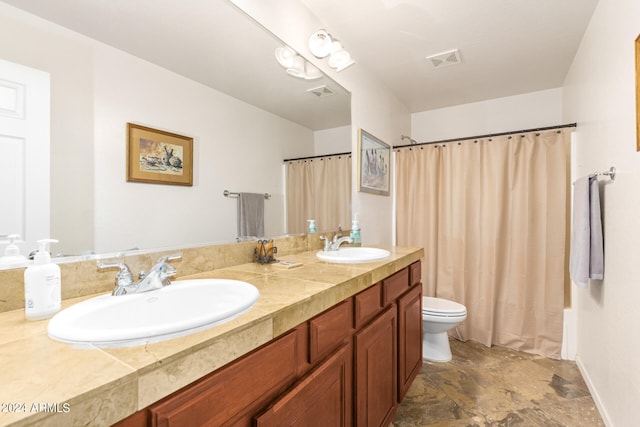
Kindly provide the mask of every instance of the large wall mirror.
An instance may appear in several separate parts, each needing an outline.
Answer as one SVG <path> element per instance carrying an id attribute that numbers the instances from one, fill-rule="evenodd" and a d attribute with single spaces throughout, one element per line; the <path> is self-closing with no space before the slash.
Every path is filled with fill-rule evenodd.
<path id="1" fill-rule="evenodd" d="M 276 59 L 275 51 L 285 44 L 226 0 L 177 2 L 172 0 L 141 0 L 134 2 L 87 2 L 83 0 L 6 0 L 0 3 L 0 26 L 10 35 L 0 42 L 0 59 L 45 71 L 51 76 L 50 236 L 61 241 L 51 249 L 54 254 L 75 255 L 232 241 L 236 238 L 236 201 L 223 197 L 223 191 L 271 193 L 265 207 L 265 235 L 276 236 L 286 233 L 282 159 L 350 150 L 350 93 L 325 75 L 295 77 L 295 69 L 288 72 Z M 194 138 L 194 179 L 191 187 L 126 182 L 126 125 L 130 122 Z M 317 144 L 328 136 L 343 135 L 344 142 L 326 152 Z M 0 225 L 0 235 L 19 232 Z M 23 250 L 33 249 L 33 242 L 27 242 Z"/>

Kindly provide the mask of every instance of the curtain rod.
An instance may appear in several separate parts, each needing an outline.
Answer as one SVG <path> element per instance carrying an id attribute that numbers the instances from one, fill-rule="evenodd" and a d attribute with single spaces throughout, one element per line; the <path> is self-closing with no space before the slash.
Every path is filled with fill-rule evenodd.
<path id="1" fill-rule="evenodd" d="M 546 127 L 521 130 L 497 133 L 482 135 L 466 137 L 448 139 L 428 142 L 424 142 L 415 144 L 399 145 L 393 148 L 401 148 L 425 145 L 452 142 L 465 140 L 487 138 L 508 135 L 526 133 L 531 132 L 542 131 L 565 128 L 577 127 L 577 123 L 569 123 L 571 124 L 566 124 Z"/>
<path id="2" fill-rule="evenodd" d="M 303 160 L 331 157 L 338 156 L 346 155 L 350 155 L 353 153 L 349 152 L 344 152 L 342 153 L 328 154 L 324 155 L 320 155 L 304 157 L 296 158 L 284 159 L 283 162 L 284 162 Z"/>

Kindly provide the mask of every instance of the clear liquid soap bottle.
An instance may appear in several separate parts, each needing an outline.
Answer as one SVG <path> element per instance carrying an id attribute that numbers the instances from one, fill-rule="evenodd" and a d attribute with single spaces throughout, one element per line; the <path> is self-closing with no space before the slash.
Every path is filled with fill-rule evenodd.
<path id="1" fill-rule="evenodd" d="M 352 246 L 361 246 L 361 232 L 356 214 L 352 220 L 352 225 L 350 233 L 350 236 L 352 240 Z"/>

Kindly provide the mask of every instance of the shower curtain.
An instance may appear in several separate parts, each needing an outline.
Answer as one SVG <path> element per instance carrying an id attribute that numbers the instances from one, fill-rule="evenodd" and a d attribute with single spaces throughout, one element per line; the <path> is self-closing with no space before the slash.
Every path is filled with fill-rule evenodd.
<path id="1" fill-rule="evenodd" d="M 452 334 L 462 340 L 473 340 L 489 346 L 495 344 L 555 358 L 560 358 L 563 326 L 564 290 L 567 277 L 570 177 L 570 129 L 562 129 L 398 149 L 396 154 L 397 186 L 397 239 L 399 245 L 424 247 L 423 280 L 426 295 L 441 297 L 462 303 L 467 307 L 468 317 Z"/>
<path id="2" fill-rule="evenodd" d="M 287 217 L 287 229 L 289 234 L 300 233 L 307 231 L 307 220 L 315 218 L 318 231 L 336 230 L 340 224 L 345 230 L 350 226 L 352 163 L 351 155 L 346 154 L 309 159 L 288 161 L 286 165 Z"/>

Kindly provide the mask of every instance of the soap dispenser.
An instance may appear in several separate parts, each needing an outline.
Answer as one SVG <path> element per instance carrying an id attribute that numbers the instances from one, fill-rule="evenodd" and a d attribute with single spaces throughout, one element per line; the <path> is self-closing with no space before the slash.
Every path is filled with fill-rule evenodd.
<path id="1" fill-rule="evenodd" d="M 308 232 L 311 234 L 313 234 L 317 232 L 317 229 L 316 224 L 314 219 L 310 219 L 306 221 L 309 223 L 308 228 Z"/>
<path id="2" fill-rule="evenodd" d="M 17 234 L 7 235 L 9 245 L 5 249 L 4 256 L 0 257 L 0 266 L 13 267 L 24 266 L 27 262 L 27 258 L 23 255 L 20 254 L 19 247 L 14 243 L 21 237 Z"/>
<path id="3" fill-rule="evenodd" d="M 60 310 L 61 306 L 61 274 L 60 267 L 56 264 L 51 262 L 51 257 L 46 246 L 50 243 L 57 243 L 58 241 L 54 239 L 43 239 L 37 241 L 39 248 L 34 257 L 34 264 L 28 267 L 24 273 L 25 299 L 25 315 L 28 320 L 40 320 L 48 318 Z"/>
<path id="4" fill-rule="evenodd" d="M 352 220 L 352 225 L 350 233 L 350 237 L 352 240 L 352 246 L 361 246 L 361 234 L 359 225 L 357 217 L 357 215 L 356 214 Z"/>

